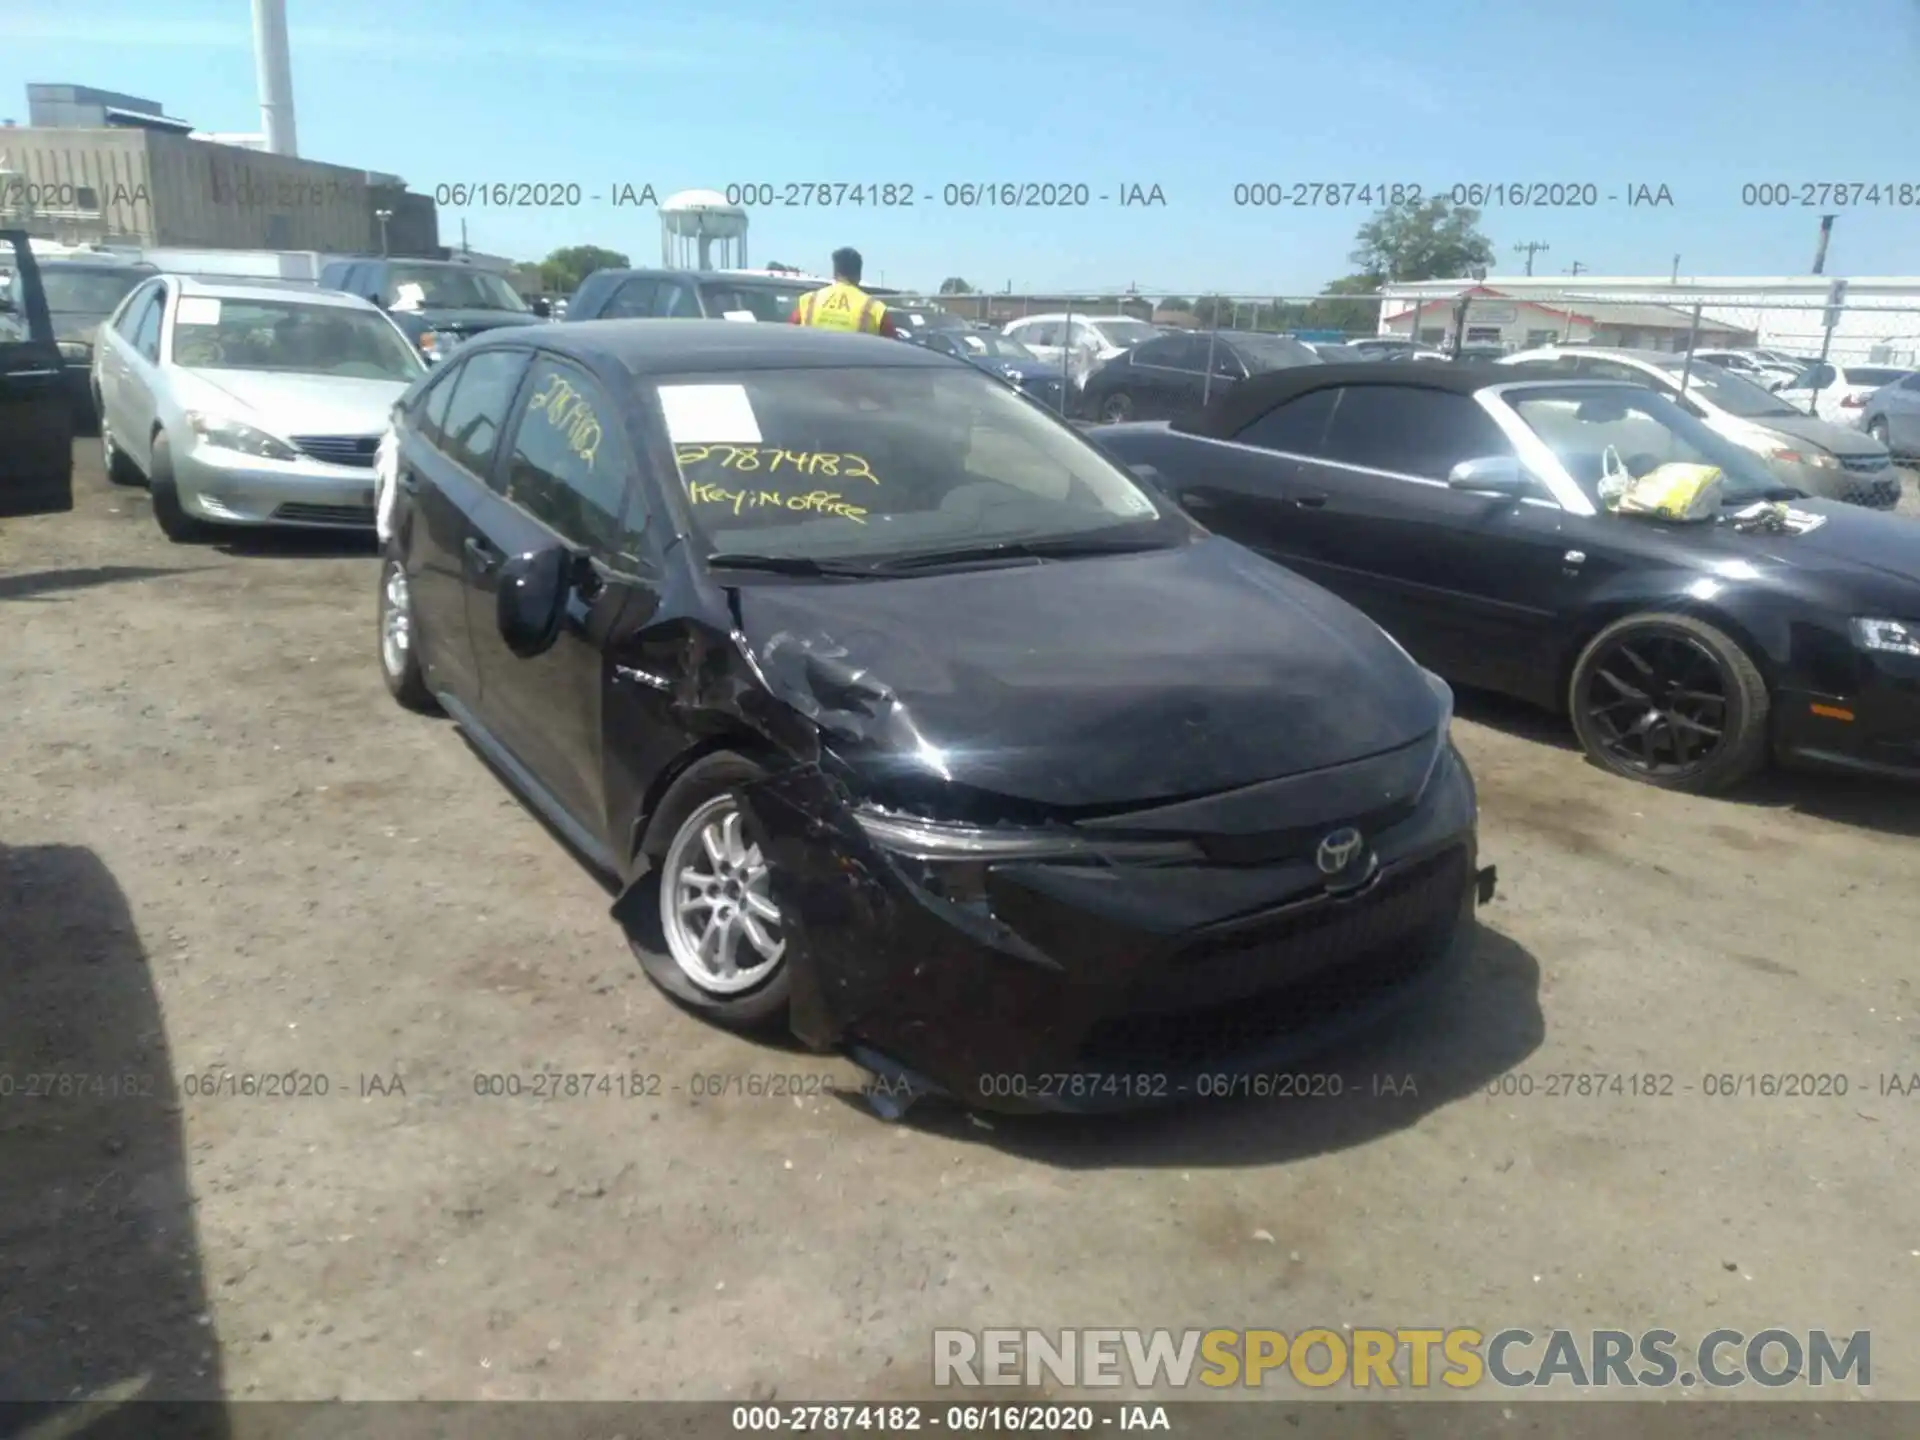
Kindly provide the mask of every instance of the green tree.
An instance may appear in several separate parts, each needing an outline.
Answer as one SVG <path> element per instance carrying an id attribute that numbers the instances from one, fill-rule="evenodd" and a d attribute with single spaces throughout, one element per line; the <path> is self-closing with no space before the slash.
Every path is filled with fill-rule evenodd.
<path id="1" fill-rule="evenodd" d="M 963 295 L 975 293 L 972 285 L 962 277 L 954 276 L 944 279 L 940 284 L 938 293 L 945 295 Z"/>
<path id="2" fill-rule="evenodd" d="M 625 269 L 631 264 L 627 255 L 601 247 L 590 245 L 578 245 L 557 249 L 538 265 L 542 285 L 551 292 L 571 294 L 587 276 L 600 269 Z"/>
<path id="3" fill-rule="evenodd" d="M 1236 317 L 1236 303 L 1225 296 L 1202 296 L 1194 301 L 1191 310 L 1200 328 L 1233 328 Z"/>
<path id="4" fill-rule="evenodd" d="M 1190 312 L 1193 302 L 1186 297 L 1174 296 L 1169 296 L 1161 299 L 1156 307 L 1157 311 Z"/>
<path id="5" fill-rule="evenodd" d="M 1471 207 L 1453 205 L 1447 197 L 1436 196 L 1421 203 L 1407 201 L 1377 211 L 1356 233 L 1357 248 L 1349 256 L 1362 275 L 1378 282 L 1465 278 L 1472 267 L 1491 264 L 1494 245 L 1479 229 L 1480 211 Z"/>

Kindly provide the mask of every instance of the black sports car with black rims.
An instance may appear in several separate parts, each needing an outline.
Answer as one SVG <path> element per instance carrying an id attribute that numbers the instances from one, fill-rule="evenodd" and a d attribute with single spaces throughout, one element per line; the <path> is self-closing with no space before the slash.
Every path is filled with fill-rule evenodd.
<path id="1" fill-rule="evenodd" d="M 1777 756 L 1888 774 L 1920 775 L 1920 524 L 1805 494 L 1782 484 L 1762 462 L 1656 392 L 1623 383 L 1537 376 L 1517 367 L 1383 362 L 1286 371 L 1247 382 L 1211 408 L 1172 424 L 1099 427 L 1089 437 L 1142 472 L 1204 524 L 1326 585 L 1380 622 L 1424 664 L 1457 683 L 1513 694 L 1568 713 L 1586 752 L 1605 769 L 1670 788 L 1709 791 L 1732 786 Z M 1670 463 L 1718 468 L 1724 505 L 1707 521 L 1672 522 L 1610 512 L 1601 482 L 1646 476 Z"/>
<path id="2" fill-rule="evenodd" d="M 1478 865 L 1474 784 L 1450 740 L 1451 692 L 1352 606 L 1186 519 L 1061 421 L 974 368 L 915 347 L 805 329 L 702 321 L 614 321 L 500 331 L 471 340 L 397 408 L 397 514 L 380 587 L 380 659 L 389 690 L 406 706 L 450 714 L 501 773 L 621 892 L 614 911 L 649 977 L 684 1006 L 730 1025 L 783 1024 L 812 1047 L 845 1050 L 909 1094 L 944 1093 L 983 1108 L 1099 1109 L 1194 1098 L 1221 1074 L 1280 1063 L 1331 1043 L 1440 980 L 1472 942 L 1474 908 L 1494 882 Z"/>

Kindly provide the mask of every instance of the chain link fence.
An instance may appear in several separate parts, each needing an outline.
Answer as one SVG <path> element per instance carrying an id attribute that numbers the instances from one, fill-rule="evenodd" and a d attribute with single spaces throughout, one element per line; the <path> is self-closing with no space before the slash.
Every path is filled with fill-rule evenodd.
<path id="1" fill-rule="evenodd" d="M 1435 356 L 1488 360 L 1549 348 L 1559 353 L 1573 374 L 1661 384 L 1728 433 L 1755 426 L 1781 432 L 1811 456 L 1809 463 L 1843 472 L 1875 497 L 1902 488 L 1887 456 L 1911 466 L 1920 458 L 1920 294 L 1870 282 L 1849 285 L 1836 306 L 1825 278 L 1757 289 L 1726 282 L 1621 287 L 1468 285 L 1453 282 L 1389 288 L 1378 296 L 1091 293 L 887 295 L 884 301 L 899 310 L 934 307 L 959 320 L 1004 332 L 1061 370 L 1047 400 L 1082 422 L 1098 418 L 1089 381 L 1102 364 L 1154 337 L 1144 329 L 1218 335 L 1195 372 L 1210 372 L 1206 394 L 1224 389 L 1217 349 L 1241 333 L 1283 334 L 1315 346 L 1324 359 L 1377 358 L 1393 349 L 1332 350 L 1358 340 L 1396 339 Z"/>

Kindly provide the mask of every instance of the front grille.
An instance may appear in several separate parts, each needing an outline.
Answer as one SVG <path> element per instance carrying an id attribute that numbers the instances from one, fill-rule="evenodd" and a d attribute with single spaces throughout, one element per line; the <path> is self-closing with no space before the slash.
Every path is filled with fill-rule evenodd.
<path id="1" fill-rule="evenodd" d="M 1884 471 L 1890 467 L 1891 459 L 1886 455 L 1851 455 L 1838 457 L 1843 468 L 1852 473 L 1871 474 Z"/>
<path id="2" fill-rule="evenodd" d="M 373 526 L 375 518 L 374 508 L 367 506 L 346 506 L 290 502 L 276 508 L 273 519 L 292 523 L 325 524 L 364 528 Z"/>
<path id="3" fill-rule="evenodd" d="M 1179 1069 L 1243 1053 L 1368 1004 L 1415 976 L 1436 960 L 1453 935 L 1469 878 L 1467 852 L 1457 847 L 1383 878 L 1363 895 L 1343 902 L 1329 898 L 1309 902 L 1264 921 L 1202 938 L 1176 954 L 1162 974 L 1129 994 L 1123 1013 L 1094 1027 L 1081 1053 L 1088 1065 L 1111 1070 Z"/>
<path id="4" fill-rule="evenodd" d="M 291 441 L 297 449 L 311 458 L 331 464 L 361 468 L 371 468 L 375 465 L 378 436 L 294 436 Z"/>

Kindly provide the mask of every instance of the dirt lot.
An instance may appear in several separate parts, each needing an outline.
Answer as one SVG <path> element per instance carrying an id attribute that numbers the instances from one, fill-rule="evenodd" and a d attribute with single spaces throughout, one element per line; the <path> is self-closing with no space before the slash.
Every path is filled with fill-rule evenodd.
<path id="1" fill-rule="evenodd" d="M 1502 874 L 1471 975 L 1437 1007 L 1344 1056 L 1341 1100 L 1213 1103 L 1141 1120 L 992 1122 L 934 1110 L 892 1127 L 840 1099 L 696 1098 L 694 1076 L 852 1069 L 747 1043 L 683 1017 L 650 989 L 606 918 L 607 895 L 479 763 L 452 727 L 395 708 L 376 674 L 372 549 L 286 539 L 218 549 L 167 545 L 139 493 L 108 487 L 86 443 L 77 511 L 0 531 L 0 1073 L 0 1271 L 0 1394 L 49 1398 L 145 1384 L 147 1395 L 266 1397 L 890 1398 L 927 1392 L 933 1327 L 1433 1325 L 1873 1330 L 1875 1394 L 1920 1398 L 1919 1098 L 1882 1094 L 1882 1076 L 1920 1071 L 1913 937 L 1920 932 L 1920 792 L 1832 778 L 1779 778 L 1737 801 L 1701 802 L 1611 780 L 1585 766 L 1553 723 L 1493 702 L 1466 702 L 1458 733 L 1482 788 L 1484 855 Z M 663 1096 L 534 1102 L 476 1095 L 475 1074 L 546 1069 L 660 1073 Z M 1839 1073 L 1844 1098 L 1708 1098 L 1703 1075 Z M 221 1071 L 325 1077 L 327 1095 L 186 1094 L 186 1077 Z M 1547 1096 L 1555 1072 L 1672 1074 L 1666 1098 Z M 25 1099 L 31 1075 L 99 1076 L 125 1093 Z M 1538 1080 L 1532 1096 L 1487 1094 L 1508 1071 Z M 1418 1092 L 1376 1099 L 1375 1075 Z"/>

